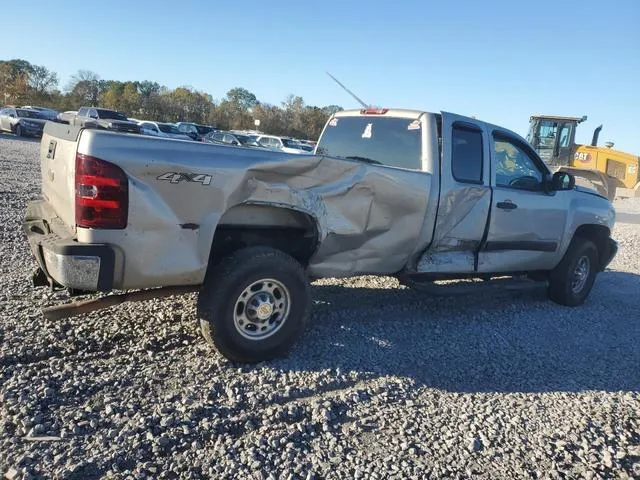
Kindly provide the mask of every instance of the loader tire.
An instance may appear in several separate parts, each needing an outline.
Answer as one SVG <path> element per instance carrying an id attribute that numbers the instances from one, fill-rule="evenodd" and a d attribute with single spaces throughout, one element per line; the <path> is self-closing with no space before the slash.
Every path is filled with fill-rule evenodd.
<path id="1" fill-rule="evenodd" d="M 303 266 L 290 256 L 278 250 L 267 247 L 248 247 L 236 251 L 223 259 L 209 272 L 198 298 L 197 309 L 203 336 L 217 351 L 230 360 L 245 363 L 254 363 L 285 355 L 304 330 L 310 303 L 307 278 Z"/>
<path id="2" fill-rule="evenodd" d="M 549 276 L 548 295 L 555 302 L 567 306 L 577 306 L 583 304 L 592 289 L 598 269 L 599 255 L 596 245 L 590 240 L 576 236 L 571 242 L 562 260 L 551 272 Z"/>

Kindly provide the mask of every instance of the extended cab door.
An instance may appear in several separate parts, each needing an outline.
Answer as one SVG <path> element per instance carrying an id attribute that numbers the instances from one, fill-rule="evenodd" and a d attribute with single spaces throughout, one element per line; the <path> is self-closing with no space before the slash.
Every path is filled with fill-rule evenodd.
<path id="1" fill-rule="evenodd" d="M 470 119 L 447 113 L 442 113 L 442 150 L 439 203 L 432 243 L 419 262 L 417 271 L 427 273 L 474 273 L 478 253 L 486 228 L 491 201 L 489 140 L 485 128 Z"/>
<path id="2" fill-rule="evenodd" d="M 495 129 L 491 138 L 492 172 L 492 182 L 493 192 L 489 225 L 487 237 L 479 255 L 478 272 L 489 273 L 542 270 L 552 269 L 558 261 L 558 251 L 565 228 L 568 205 L 567 196 L 544 192 L 543 183 L 549 172 L 541 160 L 527 143 L 509 133 Z"/>

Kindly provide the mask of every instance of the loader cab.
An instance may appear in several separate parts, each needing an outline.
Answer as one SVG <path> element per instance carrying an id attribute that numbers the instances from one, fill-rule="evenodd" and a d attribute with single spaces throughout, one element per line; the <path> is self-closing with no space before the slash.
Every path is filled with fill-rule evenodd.
<path id="1" fill-rule="evenodd" d="M 551 166 L 565 166 L 570 165 L 576 147 L 575 142 L 576 129 L 578 124 L 586 120 L 586 115 L 580 118 L 574 117 L 542 116 L 535 115 L 530 117 L 530 127 L 527 136 L 527 140 L 532 146 L 544 162 Z"/>

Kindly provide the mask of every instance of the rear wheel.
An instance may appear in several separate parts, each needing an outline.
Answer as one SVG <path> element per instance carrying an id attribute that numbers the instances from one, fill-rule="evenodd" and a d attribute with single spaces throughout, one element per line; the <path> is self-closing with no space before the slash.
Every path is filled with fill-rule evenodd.
<path id="1" fill-rule="evenodd" d="M 225 258 L 209 272 L 203 288 L 198 297 L 198 313 L 203 336 L 217 351 L 230 360 L 249 363 L 261 361 L 284 355 L 304 330 L 309 303 L 308 284 L 303 267 L 290 256 L 276 249 L 265 247 L 249 247 L 237 251 Z"/>
<path id="2" fill-rule="evenodd" d="M 557 303 L 569 306 L 576 306 L 584 303 L 593 286 L 598 269 L 599 256 L 597 248 L 593 242 L 587 239 L 576 237 L 572 241 L 560 264 L 550 273 L 548 292 L 551 299 Z"/>

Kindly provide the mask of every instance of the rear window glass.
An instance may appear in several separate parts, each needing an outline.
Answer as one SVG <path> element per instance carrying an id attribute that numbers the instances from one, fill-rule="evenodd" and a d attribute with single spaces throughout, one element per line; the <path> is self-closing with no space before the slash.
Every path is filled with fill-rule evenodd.
<path id="1" fill-rule="evenodd" d="M 181 132 L 173 125 L 172 124 L 158 123 L 158 127 L 161 131 L 165 133 L 178 134 Z"/>
<path id="2" fill-rule="evenodd" d="M 27 118 L 44 119 L 44 116 L 39 112 L 35 110 L 21 109 L 17 109 L 16 111 L 18 117 Z"/>
<path id="3" fill-rule="evenodd" d="M 322 155 L 345 158 L 409 169 L 421 169 L 421 129 L 420 122 L 405 118 L 374 116 L 365 116 L 361 117 L 339 117 L 331 119 L 324 132 L 317 147 L 316 153 Z"/>
<path id="4" fill-rule="evenodd" d="M 197 125 L 195 126 L 195 127 L 198 133 L 202 135 L 206 134 L 212 131 L 213 129 L 214 128 L 205 126 Z"/>
<path id="5" fill-rule="evenodd" d="M 98 109 L 97 111 L 99 119 L 109 119 L 122 120 L 126 121 L 127 117 L 123 114 L 119 112 L 115 111 L 102 109 Z"/>

